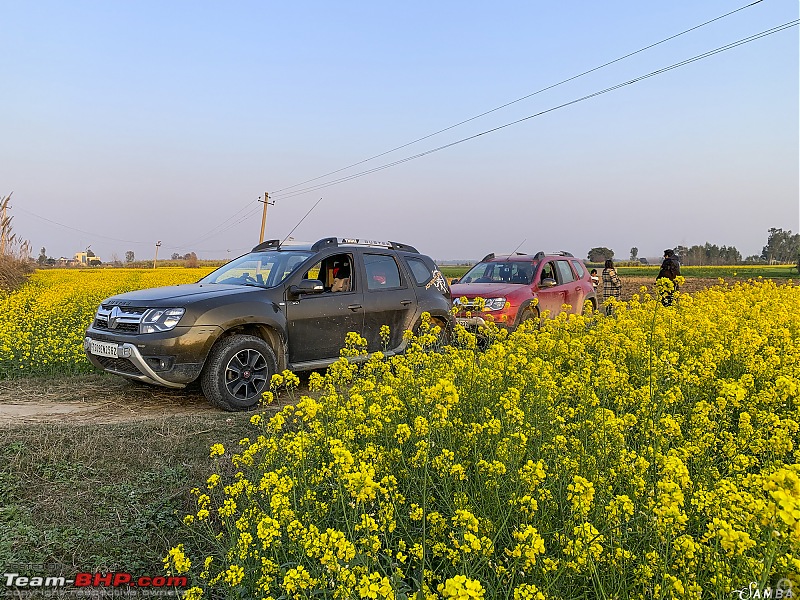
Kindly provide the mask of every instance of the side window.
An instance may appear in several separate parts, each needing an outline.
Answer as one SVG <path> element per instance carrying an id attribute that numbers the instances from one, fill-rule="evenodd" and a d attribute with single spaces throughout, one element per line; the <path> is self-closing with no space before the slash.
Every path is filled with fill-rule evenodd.
<path id="1" fill-rule="evenodd" d="M 586 274 L 586 271 L 583 264 L 579 261 L 572 260 L 571 262 L 580 279 L 584 278 Z"/>
<path id="2" fill-rule="evenodd" d="M 397 288 L 401 287 L 400 275 L 398 266 L 392 256 L 373 254 L 364 254 L 365 265 L 367 280 L 367 289 L 373 290 Z"/>
<path id="3" fill-rule="evenodd" d="M 567 260 L 557 260 L 556 263 L 558 271 L 559 276 L 558 280 L 560 284 L 568 283 L 574 281 L 574 276 Z"/>
<path id="4" fill-rule="evenodd" d="M 539 282 L 549 278 L 552 279 L 557 280 L 554 266 L 552 262 L 547 262 L 543 267 L 541 271 Z"/>
<path id="5" fill-rule="evenodd" d="M 406 263 L 409 267 L 417 284 L 421 286 L 427 284 L 432 279 L 433 275 L 431 269 L 427 266 L 423 260 L 416 258 L 406 258 Z"/>
<path id="6" fill-rule="evenodd" d="M 328 257 L 314 264 L 304 275 L 303 279 L 317 279 L 322 281 L 326 292 L 345 292 L 352 291 L 354 287 L 353 281 L 351 276 L 352 270 L 352 257 L 347 254 L 341 254 Z"/>

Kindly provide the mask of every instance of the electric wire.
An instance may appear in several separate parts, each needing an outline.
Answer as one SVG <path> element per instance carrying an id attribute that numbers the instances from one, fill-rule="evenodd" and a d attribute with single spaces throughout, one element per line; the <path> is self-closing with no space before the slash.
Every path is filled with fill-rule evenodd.
<path id="1" fill-rule="evenodd" d="M 272 193 L 277 194 L 341 172 L 425 140 L 490 114 L 549 90 L 604 68 L 662 44 L 715 22 L 758 4 L 764 0 L 756 0 L 749 4 L 709 20 L 685 30 L 615 59 L 558 82 L 479 114 L 404 144 L 349 165 L 299 183 L 276 190 Z"/>
<path id="2" fill-rule="evenodd" d="M 223 232 L 231 228 L 229 227 L 225 227 L 225 224 L 235 218 L 243 211 L 250 207 L 253 202 L 257 202 L 259 200 L 254 200 L 249 202 L 244 206 L 229 217 L 205 233 L 189 242 L 185 243 L 181 248 L 188 248 L 218 235 Z M 258 210 L 255 209 L 248 213 L 247 212 L 248 218 Z M 236 225 L 242 221 L 237 221 Z"/>
<path id="3" fill-rule="evenodd" d="M 703 53 L 649 73 L 547 109 L 511 122 L 468 136 L 447 144 L 373 168 L 328 182 L 322 183 L 282 195 L 275 193 L 276 199 L 287 199 L 349 181 L 411 161 L 477 138 L 521 123 L 543 115 L 636 83 L 731 49 L 796 26 L 800 20 L 794 20 Z"/>

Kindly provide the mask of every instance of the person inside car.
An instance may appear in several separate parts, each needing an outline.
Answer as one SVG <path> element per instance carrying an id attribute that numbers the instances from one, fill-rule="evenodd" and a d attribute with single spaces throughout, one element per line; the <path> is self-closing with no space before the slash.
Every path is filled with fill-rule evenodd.
<path id="1" fill-rule="evenodd" d="M 332 292 L 343 292 L 350 291 L 350 268 L 349 263 L 336 263 L 334 267 L 334 277 L 331 289 Z"/>

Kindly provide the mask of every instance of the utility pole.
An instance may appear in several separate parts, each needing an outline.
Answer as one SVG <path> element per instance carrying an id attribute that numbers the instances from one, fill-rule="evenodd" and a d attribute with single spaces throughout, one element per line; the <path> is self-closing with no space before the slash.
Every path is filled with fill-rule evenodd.
<path id="1" fill-rule="evenodd" d="M 261 229 L 260 235 L 259 244 L 264 241 L 268 205 L 274 205 L 276 201 L 270 201 L 269 198 L 268 192 L 265 192 L 264 197 L 264 201 L 259 198 L 259 202 L 262 202 L 264 205 L 262 218 Z"/>
<path id="2" fill-rule="evenodd" d="M 162 242 L 160 240 L 156 242 L 155 247 L 155 254 L 153 266 L 154 270 L 156 267 L 157 259 L 159 247 L 160 247 Z"/>

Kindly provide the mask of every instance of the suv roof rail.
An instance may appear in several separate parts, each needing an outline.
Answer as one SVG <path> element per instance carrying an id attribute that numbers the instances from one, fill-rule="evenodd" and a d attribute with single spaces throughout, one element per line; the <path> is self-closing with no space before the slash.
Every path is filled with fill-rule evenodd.
<path id="1" fill-rule="evenodd" d="M 338 246 L 338 238 L 334 237 L 324 238 L 319 240 L 312 245 L 311 248 L 312 251 L 317 251 L 323 248 L 330 246 Z"/>
<path id="2" fill-rule="evenodd" d="M 486 262 L 494 259 L 498 257 L 505 257 L 509 258 L 512 256 L 527 256 L 527 253 L 523 252 L 516 251 L 511 253 L 498 253 L 500 254 L 492 253 L 488 254 L 479 262 Z"/>
<path id="3" fill-rule="evenodd" d="M 383 242 L 371 240 L 363 240 L 359 238 L 347 238 L 327 237 L 319 240 L 312 245 L 310 249 L 315 252 L 326 247 L 337 247 L 340 245 L 355 245 L 380 247 L 412 253 L 420 253 L 415 247 L 398 242 Z M 252 249 L 253 252 L 274 248 L 281 249 L 282 241 L 278 239 L 264 241 Z"/>
<path id="4" fill-rule="evenodd" d="M 545 253 L 544 251 L 539 251 L 534 255 L 534 259 L 540 260 L 541 259 L 548 255 L 552 256 L 556 256 L 575 257 L 572 253 L 565 251 L 553 251 Z"/>
<path id="5" fill-rule="evenodd" d="M 394 242 L 390 241 L 386 242 L 356 238 L 342 238 L 331 237 L 324 238 L 314 243 L 311 249 L 315 251 L 328 246 L 351 245 L 381 247 L 396 250 L 414 253 L 419 253 L 417 249 L 409 245 L 398 242 Z"/>
<path id="6" fill-rule="evenodd" d="M 403 243 L 395 242 L 390 241 L 389 244 L 391 249 L 403 251 L 413 253 L 419 253 L 419 251 L 414 247 Z"/>
<path id="7" fill-rule="evenodd" d="M 279 248 L 281 240 L 277 239 L 271 239 L 273 240 L 268 240 L 261 243 L 255 246 L 251 251 L 254 252 L 264 250 L 268 248 Z"/>

